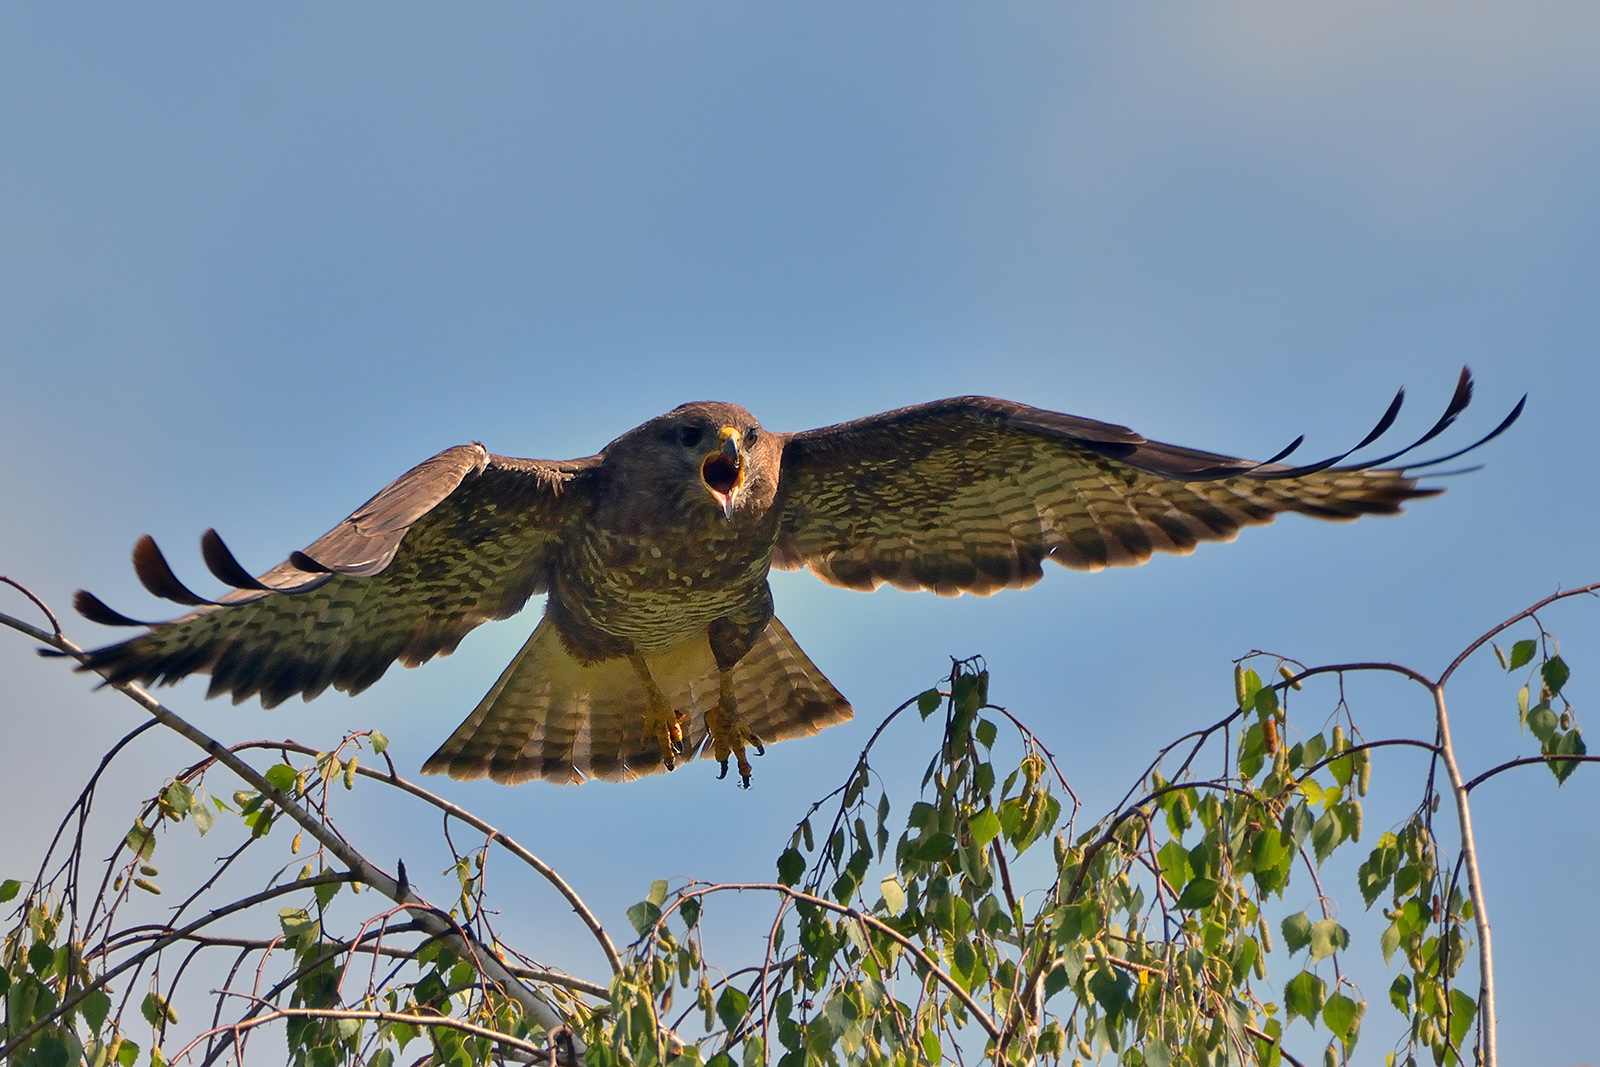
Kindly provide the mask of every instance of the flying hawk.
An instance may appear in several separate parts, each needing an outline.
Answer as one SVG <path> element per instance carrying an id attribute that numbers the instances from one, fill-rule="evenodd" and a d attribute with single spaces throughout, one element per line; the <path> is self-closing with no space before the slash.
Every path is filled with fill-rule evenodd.
<path id="1" fill-rule="evenodd" d="M 542 621 L 487 695 L 422 769 L 464 779 L 487 776 L 499 782 L 629 780 L 696 757 L 735 760 L 743 783 L 750 784 L 746 748 L 813 733 L 851 717 L 851 707 L 774 617 L 768 570 L 806 568 L 830 584 L 868 592 L 884 583 L 949 596 L 1025 587 L 1040 579 L 1045 559 L 1076 570 L 1138 565 L 1157 551 L 1184 553 L 1290 510 L 1335 521 L 1400 510 L 1404 501 L 1440 491 L 1416 487 L 1417 465 L 1383 468 L 1410 448 L 1363 464 L 1341 465 L 1352 452 L 1306 466 L 1258 463 L 1147 440 L 1123 427 L 990 398 L 966 397 L 923 404 L 800 434 L 768 432 L 741 406 L 706 402 L 686 404 L 619 437 L 597 455 L 563 462 L 506 458 L 473 444 L 447 449 L 395 480 L 324 537 L 258 578 L 240 565 L 213 529 L 200 539 L 205 562 L 233 590 L 213 602 L 186 589 L 148 536 L 133 551 L 135 570 L 149 592 L 196 609 L 174 622 L 138 623 L 80 590 L 75 606 L 96 623 L 151 627 L 147 634 L 89 653 L 84 665 L 114 682 L 172 683 L 194 672 L 211 674 L 208 696 L 259 697 L 265 707 L 332 687 L 355 694 L 376 682 L 396 659 L 409 668 L 452 651 L 474 626 L 516 614 L 535 593 L 547 595 Z M 1465 369 L 1445 414 L 1413 448 L 1443 431 L 1470 402 L 1472 380 Z M 1358 447 L 1367 446 L 1393 424 L 1404 390 Z M 1496 430 L 1451 458 L 1494 438 L 1517 418 L 1521 402 Z"/>

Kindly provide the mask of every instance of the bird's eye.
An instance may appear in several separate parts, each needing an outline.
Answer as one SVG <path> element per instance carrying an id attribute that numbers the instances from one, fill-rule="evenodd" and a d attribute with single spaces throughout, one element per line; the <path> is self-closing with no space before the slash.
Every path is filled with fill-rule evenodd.
<path id="1" fill-rule="evenodd" d="M 752 447 L 755 445 L 759 435 L 759 428 L 753 427 L 745 433 L 745 443 L 747 448 Z"/>
<path id="2" fill-rule="evenodd" d="M 682 445 L 689 448 L 695 447 L 701 442 L 703 434 L 702 428 L 697 426 L 686 426 L 680 432 L 679 438 Z"/>

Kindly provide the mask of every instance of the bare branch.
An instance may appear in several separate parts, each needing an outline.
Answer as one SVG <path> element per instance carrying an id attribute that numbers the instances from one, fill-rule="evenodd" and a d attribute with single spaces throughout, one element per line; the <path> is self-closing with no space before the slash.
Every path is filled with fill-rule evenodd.
<path id="1" fill-rule="evenodd" d="M 54 635 L 59 638 L 63 633 L 61 626 L 57 617 L 42 599 L 21 583 L 5 575 L 0 575 L 0 582 L 13 587 L 32 602 L 48 619 L 53 629 Z"/>
<path id="2" fill-rule="evenodd" d="M 1475 652 L 1500 633 L 1521 621 L 1534 615 L 1543 608 L 1558 601 L 1574 596 L 1595 594 L 1600 591 L 1600 581 L 1550 595 L 1511 617 L 1482 635 L 1471 644 L 1453 660 L 1440 677 L 1440 686 L 1448 681 L 1457 668 Z"/>

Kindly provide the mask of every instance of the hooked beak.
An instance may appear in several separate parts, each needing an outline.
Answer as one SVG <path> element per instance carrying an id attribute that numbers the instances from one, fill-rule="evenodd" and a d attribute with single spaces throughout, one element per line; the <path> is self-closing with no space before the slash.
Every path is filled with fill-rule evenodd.
<path id="1" fill-rule="evenodd" d="M 734 508 L 734 498 L 745 481 L 745 466 L 742 449 L 740 432 L 735 427 L 725 426 L 718 433 L 719 447 L 704 458 L 701 465 L 702 481 L 721 509 L 725 519 L 731 519 Z"/>

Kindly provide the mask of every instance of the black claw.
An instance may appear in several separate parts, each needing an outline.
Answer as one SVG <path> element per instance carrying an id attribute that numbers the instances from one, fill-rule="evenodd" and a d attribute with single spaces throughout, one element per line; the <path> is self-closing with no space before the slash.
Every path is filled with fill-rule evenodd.
<path id="1" fill-rule="evenodd" d="M 719 761 L 720 770 L 716 780 L 722 780 L 727 776 L 728 768 L 728 760 L 725 758 Z"/>
<path id="2" fill-rule="evenodd" d="M 751 776 L 747 774 L 741 774 L 741 787 L 746 790 L 750 789 Z"/>
<path id="3" fill-rule="evenodd" d="M 750 742 L 755 751 L 758 756 L 764 756 L 765 752 L 764 746 L 760 740 L 752 735 Z"/>

